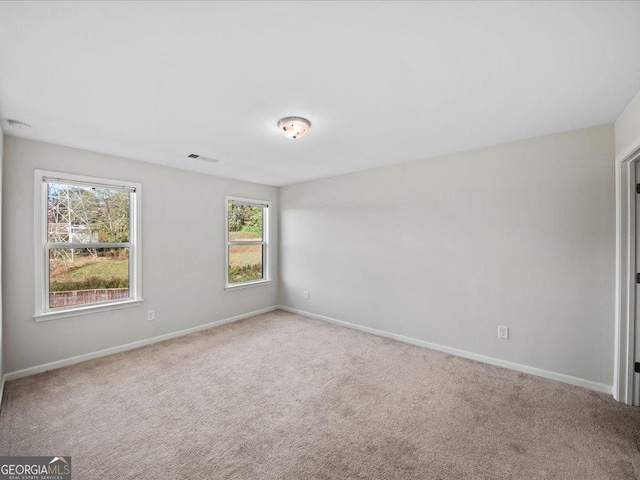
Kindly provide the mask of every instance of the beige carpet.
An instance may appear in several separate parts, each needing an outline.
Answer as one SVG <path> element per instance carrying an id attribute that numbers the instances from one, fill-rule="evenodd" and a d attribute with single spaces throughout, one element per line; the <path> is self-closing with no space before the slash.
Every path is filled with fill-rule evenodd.
<path id="1" fill-rule="evenodd" d="M 640 409 L 617 404 L 610 396 L 428 350 L 283 312 L 278 311 L 155 345 L 7 383 L 0 423 L 0 455 L 71 455 L 75 479 L 568 479 L 640 479 Z"/>

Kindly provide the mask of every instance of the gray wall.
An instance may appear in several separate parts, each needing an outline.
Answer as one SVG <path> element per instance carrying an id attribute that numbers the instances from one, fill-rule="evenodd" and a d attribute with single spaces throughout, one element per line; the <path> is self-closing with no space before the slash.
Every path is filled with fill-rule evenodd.
<path id="1" fill-rule="evenodd" d="M 277 282 L 230 292 L 224 291 L 225 259 L 224 230 L 225 194 L 272 201 L 273 278 L 278 279 L 278 188 L 270 187 L 183 171 L 85 151 L 6 136 L 4 164 L 4 228 L 5 234 L 3 276 L 12 280 L 5 284 L 5 371 L 10 372 L 165 334 L 273 306 L 277 303 Z M 142 306 L 38 323 L 34 322 L 34 197 L 33 172 L 35 168 L 138 182 L 142 182 L 142 280 L 144 302 Z M 155 309 L 156 321 L 146 322 L 146 311 Z"/>
<path id="2" fill-rule="evenodd" d="M 615 123 L 615 136 L 616 156 L 619 155 L 629 148 L 640 144 L 640 93 L 639 91 L 618 118 Z"/>
<path id="3" fill-rule="evenodd" d="M 613 158 L 614 154 L 613 125 L 606 125 L 284 187 L 280 191 L 281 233 L 281 305 L 429 342 L 609 385 L 613 384 L 615 223 Z M 497 324 L 511 328 L 511 340 L 497 339 Z M 311 299 L 303 298 L 307 289 Z"/>

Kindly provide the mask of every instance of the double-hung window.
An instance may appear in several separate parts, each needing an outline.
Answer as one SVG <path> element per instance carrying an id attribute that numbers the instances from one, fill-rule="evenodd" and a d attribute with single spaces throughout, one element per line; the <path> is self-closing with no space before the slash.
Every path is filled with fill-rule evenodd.
<path id="1" fill-rule="evenodd" d="M 226 237 L 227 241 L 226 288 L 263 283 L 270 281 L 269 264 L 269 235 L 269 211 L 270 203 L 266 201 L 255 200 L 233 197 L 226 197 Z"/>
<path id="2" fill-rule="evenodd" d="M 36 210 L 38 231 L 36 237 L 36 320 L 42 320 L 137 304 L 141 301 L 139 276 L 140 272 L 139 232 L 138 228 L 141 185 L 136 183 L 36 170 Z"/>

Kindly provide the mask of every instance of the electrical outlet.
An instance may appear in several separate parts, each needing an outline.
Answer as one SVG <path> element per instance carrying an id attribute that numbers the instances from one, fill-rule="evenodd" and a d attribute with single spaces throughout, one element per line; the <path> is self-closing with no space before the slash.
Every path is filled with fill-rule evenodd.
<path id="1" fill-rule="evenodd" d="M 503 339 L 509 339 L 509 327 L 505 326 L 498 326 L 498 338 Z"/>
<path id="2" fill-rule="evenodd" d="M 304 294 L 304 298 L 306 299 L 310 299 L 310 295 L 309 291 L 305 291 Z"/>
<path id="3" fill-rule="evenodd" d="M 147 319 L 148 321 L 152 321 L 155 320 L 155 311 L 153 310 L 148 310 L 147 315 Z"/>

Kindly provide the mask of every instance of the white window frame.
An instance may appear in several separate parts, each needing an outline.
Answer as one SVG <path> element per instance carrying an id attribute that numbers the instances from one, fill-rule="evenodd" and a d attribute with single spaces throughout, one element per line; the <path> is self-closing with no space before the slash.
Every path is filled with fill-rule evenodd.
<path id="1" fill-rule="evenodd" d="M 61 318 L 88 314 L 140 305 L 143 301 L 141 283 L 141 265 L 140 244 L 142 185 L 138 183 L 80 175 L 38 169 L 34 170 L 34 190 L 35 194 L 34 211 L 35 222 L 34 226 L 35 302 L 35 311 L 34 320 L 38 322 Z M 49 308 L 49 253 L 47 233 L 47 218 L 48 204 L 47 179 L 75 185 L 82 185 L 131 189 L 134 194 L 130 196 L 130 237 L 127 246 L 129 250 L 129 282 L 130 298 L 97 303 L 53 308 Z M 98 243 L 91 246 L 106 247 L 115 245 Z"/>
<path id="2" fill-rule="evenodd" d="M 231 196 L 225 196 L 225 215 L 224 219 L 225 225 L 224 232 L 225 230 L 225 290 L 232 290 L 271 283 L 270 252 L 270 219 L 271 203 L 270 201 Z M 229 227 L 228 223 L 230 202 L 238 203 L 251 206 L 259 206 L 263 208 L 263 236 L 262 241 L 257 241 L 254 243 L 263 245 L 263 279 L 236 283 L 229 283 L 229 247 L 236 242 L 229 242 Z M 251 242 L 237 242 L 246 244 Z"/>

